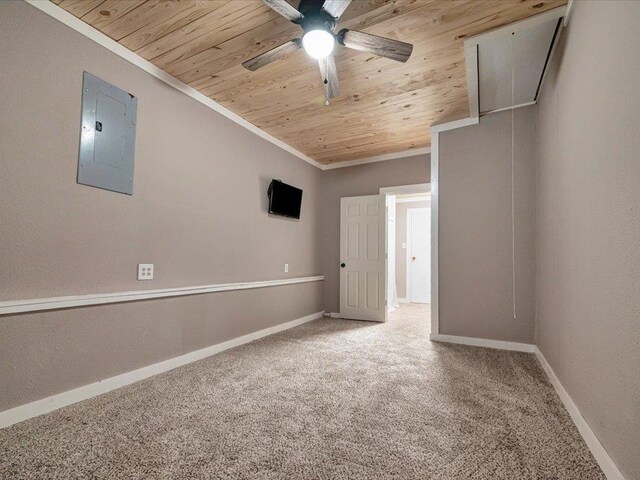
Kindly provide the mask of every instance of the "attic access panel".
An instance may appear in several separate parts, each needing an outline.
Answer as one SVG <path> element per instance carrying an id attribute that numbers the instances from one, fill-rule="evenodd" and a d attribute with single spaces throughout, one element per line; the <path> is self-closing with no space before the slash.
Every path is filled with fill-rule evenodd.
<path id="1" fill-rule="evenodd" d="M 467 39 L 465 43 L 465 54 L 467 58 L 470 109 L 480 114 L 535 102 L 559 28 L 564 9 L 561 7 Z"/>
<path id="2" fill-rule="evenodd" d="M 135 132 L 137 108 L 137 98 L 121 89 L 102 80 L 84 71 L 83 84 L 81 133 L 77 182 L 86 185 L 121 193 L 133 195 L 133 186 Z"/>

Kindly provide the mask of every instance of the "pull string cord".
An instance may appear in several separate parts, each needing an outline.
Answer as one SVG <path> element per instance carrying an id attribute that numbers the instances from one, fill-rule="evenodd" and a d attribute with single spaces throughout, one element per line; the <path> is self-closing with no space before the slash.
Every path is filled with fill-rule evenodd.
<path id="1" fill-rule="evenodd" d="M 515 104 L 515 76 L 513 64 L 513 33 L 511 38 L 512 78 L 512 87 L 511 98 L 512 102 L 511 117 L 511 222 L 512 244 L 512 296 L 513 318 L 517 319 L 516 310 L 516 261 L 515 238 L 515 109 L 513 108 Z"/>

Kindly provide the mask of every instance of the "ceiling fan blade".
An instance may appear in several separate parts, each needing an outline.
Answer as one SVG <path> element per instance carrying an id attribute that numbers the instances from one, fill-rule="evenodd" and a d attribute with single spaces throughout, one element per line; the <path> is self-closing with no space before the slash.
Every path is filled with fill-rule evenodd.
<path id="1" fill-rule="evenodd" d="M 282 58 L 299 49 L 301 45 L 301 39 L 294 39 L 255 57 L 242 63 L 243 66 L 249 70 L 254 71 L 274 61 Z"/>
<path id="2" fill-rule="evenodd" d="M 345 29 L 340 31 L 337 38 L 339 42 L 346 47 L 374 54 L 404 63 L 409 59 L 413 49 L 413 45 L 408 43 L 358 31 Z"/>
<path id="3" fill-rule="evenodd" d="M 339 85 L 337 73 L 334 56 L 331 54 L 318 61 L 322 78 L 325 97 L 326 101 L 339 95 Z"/>
<path id="4" fill-rule="evenodd" d="M 325 0 L 325 1 L 322 7 L 323 10 L 331 15 L 336 19 L 340 17 L 344 12 L 351 2 L 353 0 Z"/>
<path id="5" fill-rule="evenodd" d="M 299 22 L 303 17 L 302 13 L 292 6 L 285 0 L 263 0 L 264 5 L 265 4 L 284 17 L 293 22 Z"/>

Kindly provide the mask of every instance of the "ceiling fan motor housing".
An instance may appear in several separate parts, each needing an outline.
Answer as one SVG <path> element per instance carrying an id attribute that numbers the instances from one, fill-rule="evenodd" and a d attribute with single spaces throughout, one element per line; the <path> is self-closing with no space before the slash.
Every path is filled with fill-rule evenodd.
<path id="1" fill-rule="evenodd" d="M 305 13 L 303 18 L 300 21 L 300 25 L 303 29 L 305 33 L 314 30 L 324 30 L 333 33 L 334 30 L 337 24 L 336 19 L 323 10 L 317 10 Z"/>

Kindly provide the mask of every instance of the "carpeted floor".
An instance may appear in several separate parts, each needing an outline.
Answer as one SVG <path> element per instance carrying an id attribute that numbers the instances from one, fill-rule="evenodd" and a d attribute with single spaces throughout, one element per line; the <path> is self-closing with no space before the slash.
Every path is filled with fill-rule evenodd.
<path id="1" fill-rule="evenodd" d="M 534 357 L 529 354 L 433 343 L 428 340 L 428 306 L 403 305 L 385 325 L 324 318 L 0 431 L 0 479 L 140 478 L 311 479 L 599 479 L 604 477 Z"/>

